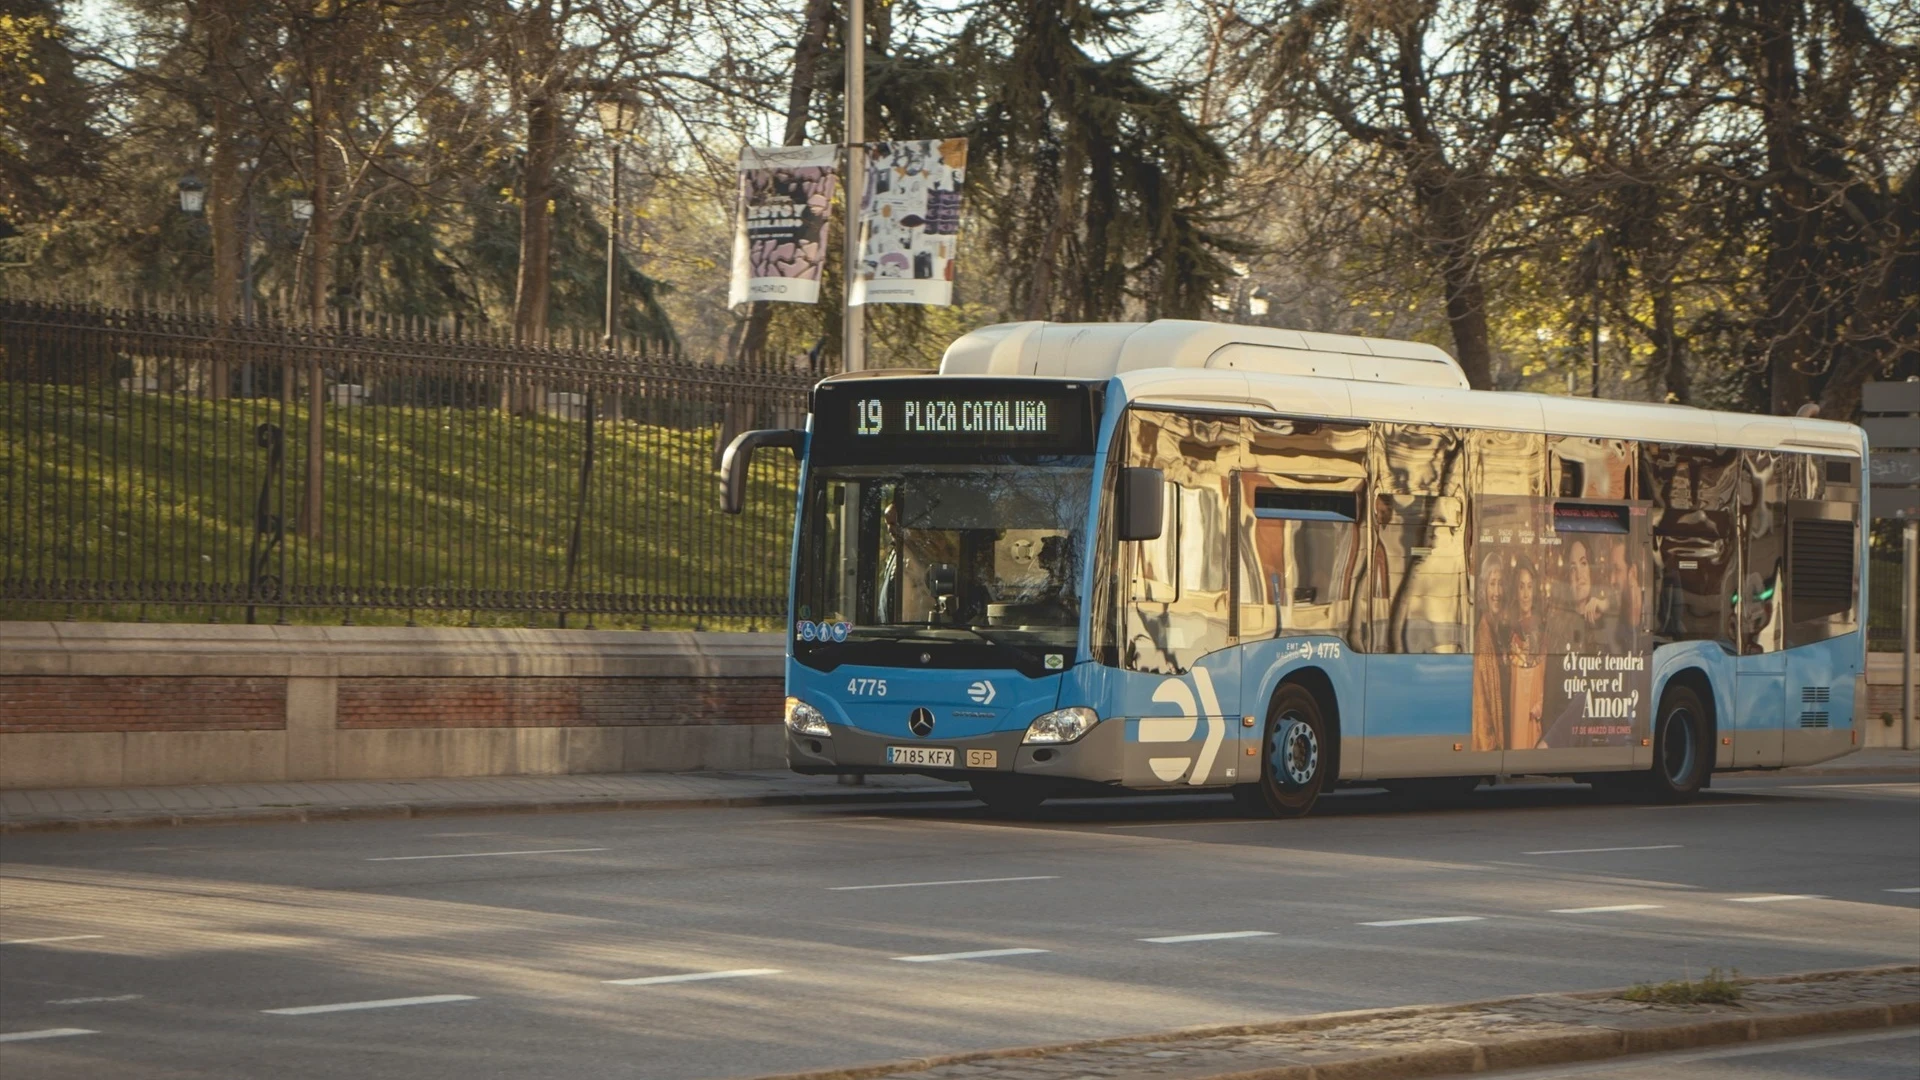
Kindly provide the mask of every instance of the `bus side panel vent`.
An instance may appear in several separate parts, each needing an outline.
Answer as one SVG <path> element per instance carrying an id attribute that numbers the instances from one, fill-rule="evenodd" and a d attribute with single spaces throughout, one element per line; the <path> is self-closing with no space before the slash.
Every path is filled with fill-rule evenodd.
<path id="1" fill-rule="evenodd" d="M 1790 538 L 1791 551 L 1790 620 L 1796 622 L 1843 614 L 1851 608 L 1854 572 L 1854 527 L 1852 522 L 1811 519 L 1793 520 Z"/>
<path id="2" fill-rule="evenodd" d="M 1804 711 L 1800 716 L 1799 726 L 1804 729 L 1810 728 L 1827 729 L 1830 724 L 1828 711 Z"/>

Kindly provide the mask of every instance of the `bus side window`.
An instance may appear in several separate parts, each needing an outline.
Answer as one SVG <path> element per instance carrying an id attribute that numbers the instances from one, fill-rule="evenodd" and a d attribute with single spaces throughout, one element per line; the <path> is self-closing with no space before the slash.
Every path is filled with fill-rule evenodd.
<path id="1" fill-rule="evenodd" d="M 1352 586 L 1360 553 L 1358 523 L 1360 491 L 1313 489 L 1247 472 L 1239 476 L 1241 487 L 1239 610 L 1241 640 L 1256 640 L 1289 635 L 1347 635 Z"/>
<path id="2" fill-rule="evenodd" d="M 1746 654 L 1774 652 L 1783 648 L 1784 605 L 1786 598 L 1782 592 L 1785 555 L 1786 507 L 1783 482 L 1788 456 L 1774 451 L 1743 451 L 1738 492 L 1739 526 L 1742 560 L 1739 588 L 1734 595 L 1735 616 L 1741 631 L 1741 651 Z"/>
<path id="3" fill-rule="evenodd" d="M 1131 564 L 1128 597 L 1122 612 L 1122 665 L 1131 670 L 1163 674 L 1185 673 L 1199 657 L 1225 647 L 1229 643 L 1228 472 L 1244 437 L 1239 418 L 1133 409 L 1128 444 L 1128 464 L 1162 469 L 1168 481 L 1161 538 L 1122 545 Z"/>
<path id="4" fill-rule="evenodd" d="M 1716 640 L 1733 649 L 1739 637 L 1731 600 L 1738 585 L 1737 487 L 1740 475 L 1739 451 L 1670 444 L 1641 443 L 1639 478 L 1642 498 L 1651 502 L 1651 528 L 1658 565 L 1653 628 L 1656 641 Z"/>
<path id="5" fill-rule="evenodd" d="M 1375 514 L 1372 625 L 1367 649 L 1384 653 L 1464 653 L 1468 651 L 1465 559 L 1464 552 L 1466 447 L 1460 431 L 1418 424 L 1378 424 L 1374 458 Z"/>

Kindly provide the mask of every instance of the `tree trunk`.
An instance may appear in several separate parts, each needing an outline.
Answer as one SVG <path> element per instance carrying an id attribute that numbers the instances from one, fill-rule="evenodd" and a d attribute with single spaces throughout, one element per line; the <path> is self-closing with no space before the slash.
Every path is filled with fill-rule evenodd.
<path id="1" fill-rule="evenodd" d="M 1083 170 L 1082 154 L 1076 144 L 1069 142 L 1063 150 L 1057 183 L 1055 212 L 1048 226 L 1035 262 L 1025 315 L 1027 320 L 1046 320 L 1052 314 L 1057 283 L 1061 276 L 1062 249 L 1066 246 L 1077 217 L 1080 175 Z"/>
<path id="2" fill-rule="evenodd" d="M 1663 392 L 1666 399 L 1678 404 L 1690 404 L 1691 388 L 1684 340 L 1678 332 L 1676 308 L 1671 281 L 1657 282 L 1652 292 L 1653 320 L 1652 344 L 1653 356 L 1649 363 L 1647 377 L 1650 389 L 1657 395 Z"/>
<path id="3" fill-rule="evenodd" d="M 329 321 L 328 303 L 331 285 L 334 214 L 332 204 L 330 152 L 326 136 L 331 121 L 333 104 L 329 58 L 323 57 L 315 64 L 310 93 L 312 212 L 308 237 L 308 320 L 313 332 L 320 333 Z M 319 538 L 322 530 L 323 491 L 325 371 L 317 362 L 308 368 L 308 424 L 306 452 L 306 495 L 299 529 L 306 538 Z"/>
<path id="4" fill-rule="evenodd" d="M 526 103 L 528 144 L 522 175 L 521 232 L 514 323 L 515 340 L 531 344 L 545 341 L 548 323 L 552 243 L 551 205 L 554 195 L 554 171 L 560 148 L 560 103 L 552 92 L 543 92 Z"/>
<path id="5" fill-rule="evenodd" d="M 240 194 L 236 115 L 236 88 L 232 73 L 237 21 L 228 0 L 218 0 L 207 7 L 208 53 L 208 79 L 213 92 L 213 126 L 211 170 L 206 209 L 211 236 L 214 315 L 218 326 L 206 396 L 221 400 L 228 396 L 230 373 L 228 331 L 239 310 L 239 284 L 243 242 L 238 225 Z"/>
<path id="6" fill-rule="evenodd" d="M 1454 341 L 1457 358 L 1472 389 L 1491 389 L 1490 339 L 1484 285 L 1478 273 L 1477 260 L 1472 252 L 1460 246 L 1445 253 L 1442 271 L 1447 316 Z"/>

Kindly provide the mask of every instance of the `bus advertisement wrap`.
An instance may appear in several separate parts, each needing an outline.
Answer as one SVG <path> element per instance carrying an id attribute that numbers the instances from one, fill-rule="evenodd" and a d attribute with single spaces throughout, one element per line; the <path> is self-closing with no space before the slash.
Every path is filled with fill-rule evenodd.
<path id="1" fill-rule="evenodd" d="M 1652 709 L 1648 585 L 1651 573 L 1646 507 L 1629 504 L 1593 505 L 1530 497 L 1485 496 L 1475 500 L 1477 553 L 1474 632 L 1473 747 L 1476 751 L 1626 746 L 1644 736 Z"/>

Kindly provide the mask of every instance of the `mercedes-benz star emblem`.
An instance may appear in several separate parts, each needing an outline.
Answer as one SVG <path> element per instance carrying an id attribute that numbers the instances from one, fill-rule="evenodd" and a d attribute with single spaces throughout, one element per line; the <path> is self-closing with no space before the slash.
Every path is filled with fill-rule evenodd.
<path id="1" fill-rule="evenodd" d="M 934 727 L 935 719 L 931 711 L 925 708 L 917 708 L 909 715 L 909 728 L 916 736 L 925 737 L 929 736 Z"/>

